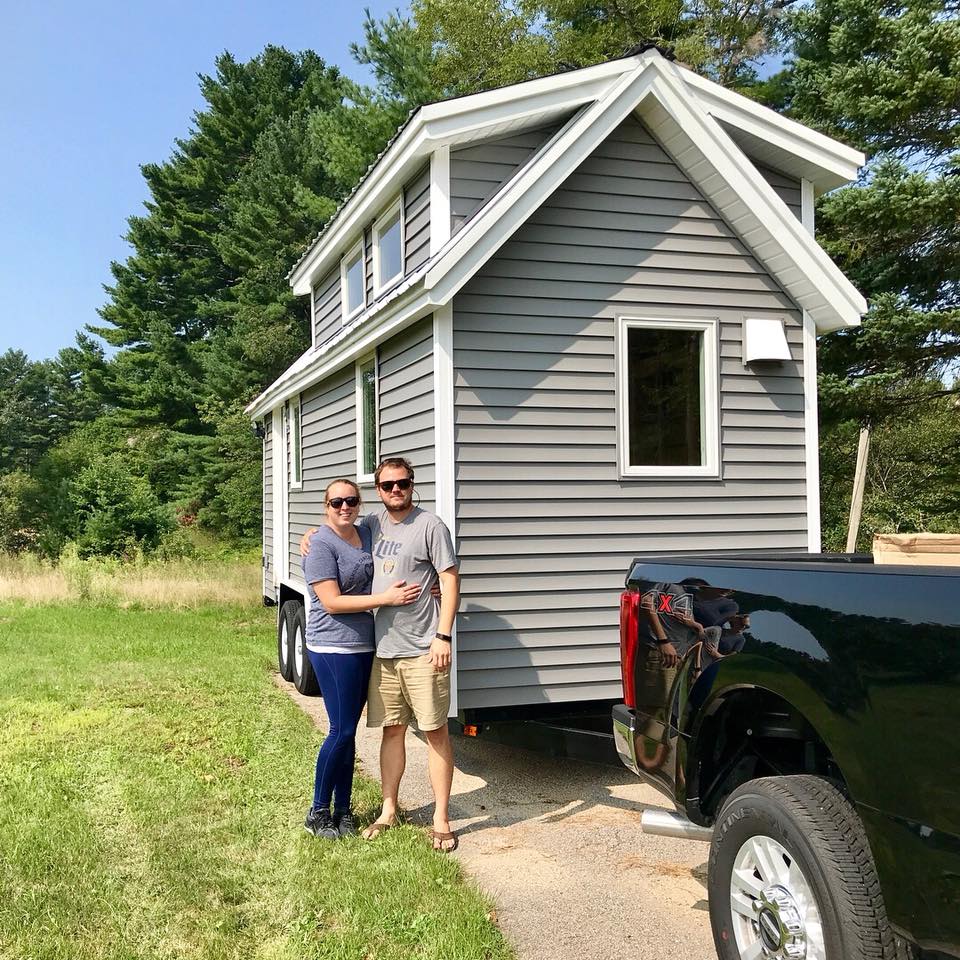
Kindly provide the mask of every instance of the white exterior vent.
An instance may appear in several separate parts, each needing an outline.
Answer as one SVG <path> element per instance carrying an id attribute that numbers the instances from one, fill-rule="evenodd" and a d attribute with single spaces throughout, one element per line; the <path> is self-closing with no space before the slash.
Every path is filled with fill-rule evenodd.
<path id="1" fill-rule="evenodd" d="M 743 334 L 743 362 L 745 366 L 755 361 L 779 361 L 790 360 L 791 356 L 782 318 L 769 318 L 745 317 L 744 321 Z"/>

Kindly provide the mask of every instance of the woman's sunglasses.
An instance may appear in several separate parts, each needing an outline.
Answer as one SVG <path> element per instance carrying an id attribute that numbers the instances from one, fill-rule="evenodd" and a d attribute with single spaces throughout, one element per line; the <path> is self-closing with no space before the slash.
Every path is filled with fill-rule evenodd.
<path id="1" fill-rule="evenodd" d="M 410 489 L 413 483 L 412 479 L 400 479 L 398 480 L 393 480 L 383 481 L 378 484 L 379 488 L 385 492 L 391 492 L 396 487 L 402 491 L 406 491 Z"/>
<path id="2" fill-rule="evenodd" d="M 361 502 L 359 496 L 349 496 L 347 497 L 335 497 L 327 501 L 327 505 L 338 511 L 344 504 L 350 508 L 357 508 Z"/>

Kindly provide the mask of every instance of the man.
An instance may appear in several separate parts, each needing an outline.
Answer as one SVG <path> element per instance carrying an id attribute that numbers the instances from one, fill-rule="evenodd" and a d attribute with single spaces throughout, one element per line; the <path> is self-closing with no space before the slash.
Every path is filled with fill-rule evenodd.
<path id="1" fill-rule="evenodd" d="M 455 850 L 459 842 L 449 825 L 449 802 L 453 770 L 453 753 L 447 725 L 450 699 L 451 634 L 459 602 L 458 563 L 450 533 L 440 517 L 413 505 L 414 469 L 406 458 L 386 458 L 378 467 L 373 478 L 384 507 L 359 521 L 372 530 L 374 570 L 373 594 L 401 580 L 422 585 L 418 598 L 408 605 L 378 608 L 375 619 L 376 655 L 370 681 L 367 706 L 367 727 L 383 727 L 380 757 L 383 804 L 380 816 L 362 834 L 370 841 L 397 822 L 399 785 L 405 768 L 405 733 L 412 720 L 427 739 L 429 775 L 435 799 L 432 836 L 434 849 L 446 853 Z M 441 593 L 439 608 L 430 590 L 439 582 Z"/>

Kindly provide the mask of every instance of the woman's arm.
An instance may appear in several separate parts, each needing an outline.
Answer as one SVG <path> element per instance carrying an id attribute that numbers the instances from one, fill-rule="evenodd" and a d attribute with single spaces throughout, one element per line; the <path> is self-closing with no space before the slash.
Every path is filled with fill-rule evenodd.
<path id="1" fill-rule="evenodd" d="M 398 581 L 381 594 L 347 595 L 341 594 L 338 581 L 331 579 L 316 582 L 312 584 L 315 594 L 326 611 L 332 614 L 339 614 L 370 611 L 381 606 L 396 605 L 407 605 L 417 599 L 421 589 L 419 584 L 406 584 L 406 581 Z"/>

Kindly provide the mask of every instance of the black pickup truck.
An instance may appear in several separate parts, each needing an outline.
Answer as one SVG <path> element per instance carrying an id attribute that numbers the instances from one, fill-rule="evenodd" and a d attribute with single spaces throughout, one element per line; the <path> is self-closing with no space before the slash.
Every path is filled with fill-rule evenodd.
<path id="1" fill-rule="evenodd" d="M 621 600 L 621 656 L 625 702 L 613 709 L 614 737 L 622 762 L 666 792 L 678 812 L 645 811 L 643 827 L 650 832 L 709 840 L 709 904 L 714 940 L 721 959 L 848 960 L 907 957 L 916 953 L 960 957 L 960 572 L 947 567 L 875 566 L 869 557 L 785 555 L 775 557 L 639 558 L 633 562 Z"/>

